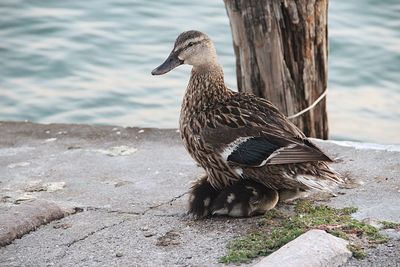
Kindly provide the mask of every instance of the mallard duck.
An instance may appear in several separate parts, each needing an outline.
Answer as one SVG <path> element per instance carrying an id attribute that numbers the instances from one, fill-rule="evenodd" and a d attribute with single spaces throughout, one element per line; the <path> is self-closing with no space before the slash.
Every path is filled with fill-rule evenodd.
<path id="1" fill-rule="evenodd" d="M 195 217 L 201 218 L 212 213 L 232 215 L 237 216 L 239 211 L 230 209 L 224 210 L 217 207 L 228 207 L 228 193 L 242 191 L 244 195 L 240 199 L 242 206 L 250 207 L 251 190 L 246 190 L 247 183 L 256 183 L 256 188 L 265 187 L 263 193 L 270 204 L 266 205 L 265 201 L 252 202 L 254 210 L 265 210 L 261 205 L 270 209 L 275 205 L 275 192 L 283 190 L 330 190 L 334 185 L 343 182 L 338 174 L 327 165 L 333 160 L 323 152 L 314 144 L 270 102 L 251 94 L 234 92 L 225 86 L 223 70 L 217 60 L 216 50 L 210 38 L 202 32 L 191 30 L 179 35 L 169 56 L 163 63 L 152 71 L 153 76 L 164 74 L 185 63 L 192 66 L 191 76 L 182 103 L 179 124 L 181 136 L 185 147 L 194 160 L 204 168 L 206 175 L 200 179 L 192 186 L 190 199 L 189 210 Z M 248 216 L 253 214 L 243 209 L 240 216 Z M 217 204 L 226 200 L 225 205 Z"/>

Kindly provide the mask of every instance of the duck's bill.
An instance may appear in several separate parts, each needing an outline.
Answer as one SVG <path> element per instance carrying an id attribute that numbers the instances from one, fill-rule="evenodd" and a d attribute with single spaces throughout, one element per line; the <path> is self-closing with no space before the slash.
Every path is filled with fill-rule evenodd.
<path id="1" fill-rule="evenodd" d="M 172 52 L 169 56 L 165 61 L 164 63 L 163 63 L 152 71 L 151 74 L 154 75 L 161 75 L 166 73 L 179 66 L 183 64 L 183 60 L 180 60 L 176 54 Z"/>

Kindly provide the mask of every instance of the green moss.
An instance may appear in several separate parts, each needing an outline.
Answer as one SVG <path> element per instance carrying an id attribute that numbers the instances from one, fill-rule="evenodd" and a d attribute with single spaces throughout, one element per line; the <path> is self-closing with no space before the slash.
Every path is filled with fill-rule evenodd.
<path id="1" fill-rule="evenodd" d="M 348 231 L 350 233 L 354 233 L 358 235 L 366 235 L 369 242 L 372 243 L 378 244 L 387 242 L 387 238 L 383 236 L 380 234 L 378 229 L 372 226 L 356 220 L 354 218 L 345 225 L 344 226 L 344 230 Z"/>
<path id="2" fill-rule="evenodd" d="M 269 211 L 265 215 L 257 224 L 258 228 L 252 231 L 243 237 L 231 241 L 227 246 L 228 250 L 226 255 L 220 259 L 220 263 L 241 263 L 248 262 L 255 257 L 266 256 L 310 229 L 321 229 L 341 238 L 352 241 L 351 250 L 355 258 L 361 258 L 365 253 L 362 245 L 355 245 L 364 242 L 376 244 L 386 242 L 386 238 L 379 234 L 379 230 L 372 226 L 351 218 L 351 214 L 358 210 L 352 207 L 340 209 L 333 208 L 323 205 L 314 205 L 309 201 L 299 201 L 294 208 L 295 213 L 291 215 L 275 210 Z"/>
<path id="3" fill-rule="evenodd" d="M 339 229 L 336 229 L 329 231 L 329 233 L 337 237 L 347 240 L 349 240 L 349 238 L 347 234 L 343 231 Z"/>
<path id="4" fill-rule="evenodd" d="M 350 244 L 349 246 L 348 244 L 348 248 L 352 253 L 353 257 L 355 257 L 357 259 L 361 259 L 365 258 L 367 254 L 366 253 L 363 247 L 354 244 Z"/>
<path id="5" fill-rule="evenodd" d="M 400 229 L 400 223 L 397 223 L 385 221 L 380 221 L 380 223 L 384 226 L 381 228 L 386 229 Z"/>
<path id="6" fill-rule="evenodd" d="M 264 218 L 265 220 L 280 219 L 285 218 L 285 214 L 282 212 L 276 209 L 273 209 L 268 211 L 264 214 Z"/>
<path id="7" fill-rule="evenodd" d="M 220 263 L 242 263 L 247 262 L 256 257 L 268 255 L 287 243 L 304 233 L 304 229 L 296 227 L 277 227 L 269 234 L 259 232 L 255 233 L 251 233 L 241 238 L 236 239 L 228 244 L 228 254 L 220 259 Z"/>

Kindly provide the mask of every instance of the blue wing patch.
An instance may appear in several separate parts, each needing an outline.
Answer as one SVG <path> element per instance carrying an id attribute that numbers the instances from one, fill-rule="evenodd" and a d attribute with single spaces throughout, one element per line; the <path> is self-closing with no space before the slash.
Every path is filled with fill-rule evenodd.
<path id="1" fill-rule="evenodd" d="M 266 159 L 276 150 L 281 147 L 277 145 L 270 142 L 264 137 L 253 137 L 237 145 L 237 146 L 227 158 L 228 161 L 241 165 L 254 166 L 258 166 Z"/>

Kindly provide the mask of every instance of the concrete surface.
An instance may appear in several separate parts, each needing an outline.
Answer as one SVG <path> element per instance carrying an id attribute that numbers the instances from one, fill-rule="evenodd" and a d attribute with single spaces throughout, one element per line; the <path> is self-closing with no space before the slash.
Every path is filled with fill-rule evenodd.
<path id="1" fill-rule="evenodd" d="M 253 266 L 256 267 L 273 267 L 277 266 L 282 267 L 294 267 L 292 266 L 301 267 L 301 266 L 308 267 L 337 267 L 347 262 L 347 261 L 353 254 L 348 250 L 347 246 L 349 242 L 345 240 L 329 234 L 322 230 L 313 229 L 307 232 L 285 245 L 267 257 L 263 259 L 258 263 Z"/>
<path id="2" fill-rule="evenodd" d="M 400 239 L 394 240 L 393 239 L 384 245 L 380 245 L 376 248 L 367 250 L 369 256 L 364 259 L 359 260 L 352 258 L 346 263 L 341 266 L 346 267 L 400 267 Z"/>
<path id="3" fill-rule="evenodd" d="M 191 182 L 202 172 L 187 154 L 180 142 L 179 133 L 175 130 L 166 130 L 59 124 L 44 125 L 28 123 L 0 122 L 0 217 L 12 213 L 21 205 L 35 199 L 54 203 L 60 207 L 71 207 L 82 211 L 42 226 L 0 249 L 0 266 L 127 266 L 218 265 L 218 258 L 224 255 L 227 242 L 233 238 L 242 235 L 256 222 L 257 218 L 239 219 L 217 218 L 195 221 L 186 215 L 187 191 Z M 332 165 L 335 169 L 352 179 L 358 179 L 363 185 L 340 189 L 338 197 L 331 199 L 328 204 L 336 206 L 359 206 L 356 217 L 373 221 L 386 220 L 400 222 L 400 153 L 395 146 L 392 151 L 363 148 L 359 149 L 326 142 L 316 141 L 331 156 L 340 158 L 340 162 Z M 371 252 L 373 257 L 379 249 L 390 253 L 381 253 L 380 261 L 392 264 L 400 257 L 400 241 L 392 240 L 389 248 L 385 245 Z"/>
<path id="4" fill-rule="evenodd" d="M 64 210 L 54 203 L 41 200 L 34 200 L 28 202 L 22 203 L 0 217 L 0 247 L 8 244 L 17 238 L 19 238 L 42 225 L 52 221 L 61 219 L 67 215 L 75 213 L 75 210 L 70 211 Z"/>

